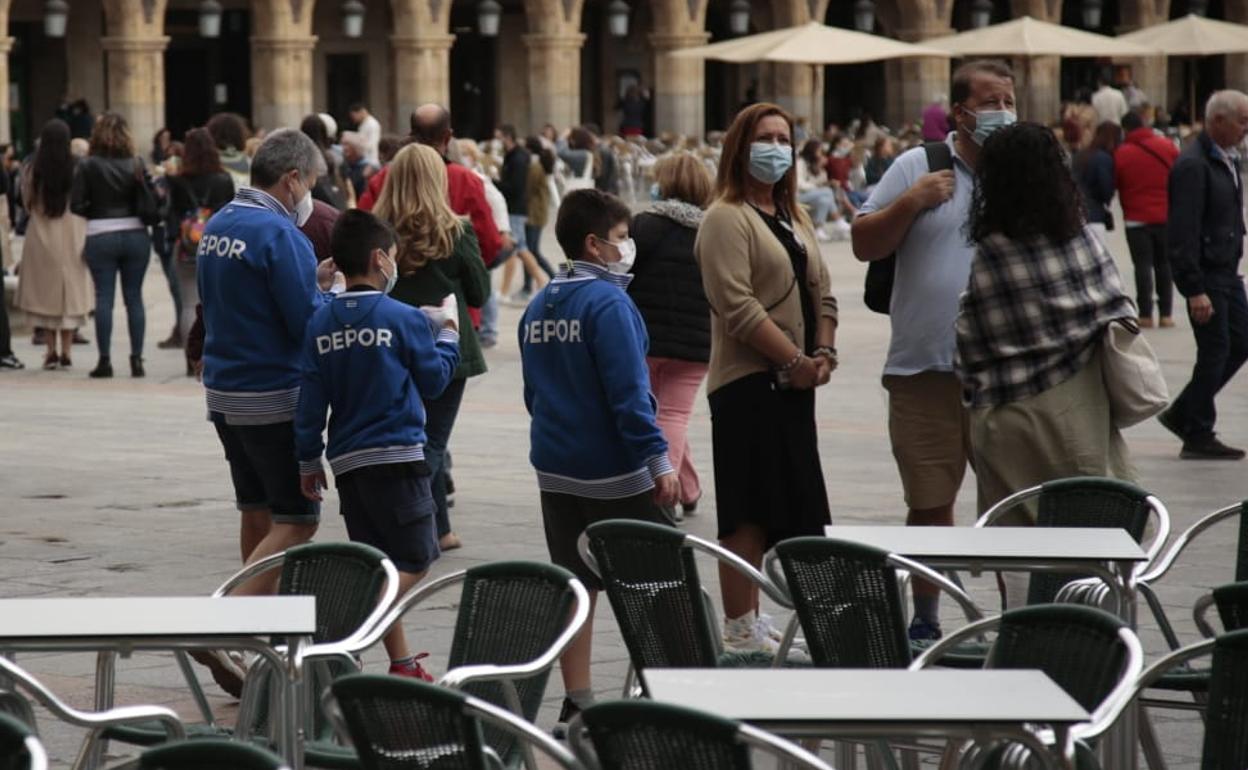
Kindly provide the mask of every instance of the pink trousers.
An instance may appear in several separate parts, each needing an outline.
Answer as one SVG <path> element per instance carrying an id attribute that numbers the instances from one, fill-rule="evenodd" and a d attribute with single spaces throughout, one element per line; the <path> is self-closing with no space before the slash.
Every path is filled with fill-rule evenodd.
<path id="1" fill-rule="evenodd" d="M 708 371 L 708 364 L 661 357 L 647 357 L 652 391 L 658 403 L 657 421 L 669 445 L 669 460 L 677 471 L 681 489 L 680 502 L 689 505 L 701 497 L 699 477 L 693 464 L 687 437 L 689 424 L 697 392 Z"/>

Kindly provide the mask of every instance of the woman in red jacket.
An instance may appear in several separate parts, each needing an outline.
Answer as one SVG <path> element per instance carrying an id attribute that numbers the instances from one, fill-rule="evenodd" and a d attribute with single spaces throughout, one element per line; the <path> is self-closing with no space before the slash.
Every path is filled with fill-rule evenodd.
<path id="1" fill-rule="evenodd" d="M 1134 267 L 1140 327 L 1147 328 L 1153 327 L 1153 303 L 1155 290 L 1161 327 L 1173 327 L 1172 310 L 1173 284 L 1170 264 L 1166 252 L 1166 225 L 1168 214 L 1168 197 L 1167 186 L 1170 169 L 1178 155 L 1178 148 L 1168 139 L 1159 135 L 1134 112 L 1130 112 L 1121 120 L 1126 137 L 1114 154 L 1115 180 L 1124 213 L 1125 233 Z"/>

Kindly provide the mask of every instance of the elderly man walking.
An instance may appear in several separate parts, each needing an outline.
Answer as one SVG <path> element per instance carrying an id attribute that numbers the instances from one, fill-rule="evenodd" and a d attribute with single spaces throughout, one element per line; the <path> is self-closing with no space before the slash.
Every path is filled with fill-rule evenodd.
<path id="1" fill-rule="evenodd" d="M 1215 397 L 1248 359 L 1248 299 L 1238 268 L 1243 252 L 1245 235 L 1243 182 L 1235 149 L 1248 134 L 1248 94 L 1228 89 L 1212 94 L 1205 109 L 1205 130 L 1181 153 L 1170 174 L 1167 242 L 1176 288 L 1186 298 L 1198 354 L 1190 382 L 1158 420 L 1183 441 L 1180 458 L 1238 460 L 1246 456 L 1243 450 L 1225 445 L 1215 435 Z"/>

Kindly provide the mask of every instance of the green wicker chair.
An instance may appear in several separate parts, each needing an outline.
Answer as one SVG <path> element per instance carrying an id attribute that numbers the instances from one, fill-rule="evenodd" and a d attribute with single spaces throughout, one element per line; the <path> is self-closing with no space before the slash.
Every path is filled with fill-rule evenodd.
<path id="1" fill-rule="evenodd" d="M 363 770 L 495 770 L 505 765 L 485 737 L 486 729 L 510 735 L 515 741 L 534 746 L 566 770 L 578 770 L 580 766 L 568 750 L 529 723 L 496 706 L 451 689 L 414 680 L 395 677 L 356 674 L 337 679 L 323 697 L 324 711 L 329 714 L 340 735 L 355 747 Z"/>
<path id="2" fill-rule="evenodd" d="M 316 632 L 303 654 L 307 698 L 303 712 L 306 716 L 305 732 L 311 742 L 309 755 L 315 755 L 316 741 L 332 739 L 332 729 L 315 707 L 314 694 L 324 689 L 334 677 L 359 668 L 350 655 L 358 650 L 360 639 L 382 616 L 397 596 L 398 576 L 395 567 L 381 551 L 365 544 L 345 542 L 303 544 L 253 563 L 234 574 L 213 593 L 214 597 L 225 596 L 254 576 L 281 568 L 277 592 L 282 595 L 308 595 L 316 597 Z M 205 722 L 190 726 L 191 738 L 233 737 L 239 740 L 265 743 L 270 728 L 269 707 L 276 685 L 271 667 L 261 659 L 249 672 L 238 714 L 237 728 L 231 729 L 217 725 L 184 653 L 178 652 L 179 660 Z M 160 745 L 165 739 L 164 734 L 150 725 L 112 728 L 102 735 L 106 739 L 144 746 Z"/>
<path id="3" fill-rule="evenodd" d="M 701 585 L 693 552 L 706 553 L 751 579 L 763 593 L 785 608 L 792 608 L 790 597 L 744 560 L 712 543 L 667 526 L 624 519 L 603 521 L 590 525 L 578 541 L 583 561 L 601 578 L 631 660 L 624 690 L 625 697 L 634 694 L 634 678 L 638 681 L 642 692 L 647 694 L 644 673 L 648 668 L 744 666 L 774 666 L 786 659 L 781 655 L 724 653 L 716 614 Z M 798 623 L 795 615 L 786 630 L 782 653 L 790 646 Z"/>
<path id="4" fill-rule="evenodd" d="M 462 584 L 460 604 L 446 671 L 439 683 L 504 709 L 531 723 L 536 719 L 552 667 L 587 622 L 590 605 L 587 590 L 570 572 L 554 565 L 523 561 L 509 561 L 486 564 L 435 579 L 409 590 L 358 642 L 362 650 L 379 641 L 409 610 L 451 586 Z M 527 745 L 510 733 L 488 724 L 484 729 L 485 742 L 508 765 L 523 761 L 532 770 L 536 770 L 535 760 Z M 341 754 L 321 757 L 316 746 L 309 746 L 307 753 L 309 765 L 338 758 L 340 766 L 357 766 L 352 759 L 344 762 Z"/>
<path id="5" fill-rule="evenodd" d="M 807 751 L 751 726 L 702 712 L 673 705 L 642 700 L 625 700 L 595 704 L 582 712 L 569 724 L 569 742 L 573 751 L 584 766 L 593 770 L 645 770 L 677 767 L 681 770 L 750 770 L 753 766 L 750 750 L 756 749 L 776 757 L 780 767 L 814 770 L 832 770 L 829 766 Z"/>
<path id="6" fill-rule="evenodd" d="M 984 618 L 974 601 L 948 579 L 924 565 L 867 545 L 825 537 L 801 537 L 780 542 L 766 558 L 766 573 L 791 596 L 814 666 L 832 668 L 905 668 L 912 662 L 912 650 L 906 629 L 906 608 L 897 571 L 901 570 L 937 585 L 955 599 L 971 622 Z"/>
<path id="7" fill-rule="evenodd" d="M 8 715 L 0 714 L 0 770 L 47 770 L 48 759 L 42 744 L 29 726 L 21 720 Z"/>
<path id="8" fill-rule="evenodd" d="M 1143 573 L 1160 552 L 1169 536 L 1170 518 L 1167 509 L 1159 499 L 1133 484 L 1113 479 L 1094 477 L 1075 477 L 1050 482 L 1018 492 L 1001 501 L 981 516 L 974 526 L 979 527 L 1007 524 L 1016 520 L 1020 509 L 1034 512 L 1034 525 L 1044 527 L 1122 528 L 1138 543 L 1143 543 L 1150 516 L 1157 519 L 1156 532 L 1146 551 L 1147 559 L 1137 569 L 1137 575 Z M 1026 604 L 1031 605 L 1060 601 L 1059 594 L 1068 584 L 1085 581 L 1088 577 L 1070 573 L 1040 572 L 1031 574 Z M 1100 581 L 1096 580 L 1086 585 L 1100 586 Z"/>
<path id="9" fill-rule="evenodd" d="M 984 667 L 1002 669 L 1036 669 L 1044 672 L 1092 715 L 1089 722 L 1071 729 L 1071 737 L 1088 745 L 1110 728 L 1133 700 L 1134 685 L 1142 669 L 1143 653 L 1137 635 L 1120 619 L 1100 609 L 1068 604 L 1044 604 L 1007 611 L 1003 615 L 970 624 L 944 638 L 911 664 L 911 670 L 927 668 L 939 661 L 946 651 L 975 636 L 997 629 L 997 637 L 989 648 Z M 964 752 L 976 754 L 977 768 L 1024 767 L 1030 750 L 1018 744 L 1000 743 L 982 747 L 964 747 Z M 1089 755 L 1086 745 L 1076 754 L 1081 767 L 1085 766 Z M 1055 738 L 1047 729 L 1037 736 L 1051 746 Z"/>
<path id="10" fill-rule="evenodd" d="M 137 766 L 139 770 L 290 770 L 281 758 L 259 747 L 220 738 L 207 738 L 200 740 L 173 743 L 146 750 L 141 754 Z"/>

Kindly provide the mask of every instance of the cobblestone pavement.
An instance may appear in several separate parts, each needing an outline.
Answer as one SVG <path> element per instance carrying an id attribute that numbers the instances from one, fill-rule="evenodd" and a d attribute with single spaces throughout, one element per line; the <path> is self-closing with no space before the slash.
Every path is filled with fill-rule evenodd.
<path id="1" fill-rule="evenodd" d="M 0 374 L 0 485 L 5 510 L 0 529 L 0 593 L 7 596 L 132 595 L 206 595 L 238 566 L 237 520 L 222 452 L 205 417 L 201 387 L 183 375 L 180 353 L 154 348 L 170 326 L 173 312 L 158 264 L 153 262 L 144 291 L 148 311 L 147 378 L 92 381 L 85 376 L 95 359 L 93 347 L 77 347 L 72 371 L 40 372 L 41 353 L 29 344 L 29 333 L 15 332 L 16 349 L 30 369 Z M 503 309 L 504 340 L 488 354 L 490 373 L 470 382 L 452 442 L 457 499 L 452 522 L 466 544 L 437 562 L 435 575 L 493 560 L 546 558 L 536 484 L 527 459 L 528 437 L 514 329 L 520 310 Z M 862 269 L 844 242 L 824 249 L 843 312 L 838 341 L 842 365 L 818 397 L 820 450 L 835 522 L 899 524 L 904 511 L 886 432 L 885 395 L 878 381 L 889 332 L 885 318 L 869 313 L 861 303 Z M 1177 442 L 1153 421 L 1131 430 L 1127 435 L 1143 484 L 1168 503 L 1178 531 L 1208 511 L 1248 496 L 1248 464 L 1179 462 Z M 1233 529 L 1205 538 L 1169 576 L 1161 596 L 1188 640 L 1194 637 L 1189 608 L 1203 590 L 1231 579 Z M 189 717 L 194 711 L 169 656 L 137 655 L 120 663 L 118 703 L 167 703 Z M 89 655 L 27 655 L 18 659 L 72 704 L 89 706 L 94 659 Z M 443 671 L 455 617 L 454 602 L 449 597 L 407 617 L 406 626 L 415 648 L 430 650 L 433 671 Z M 599 608 L 594 647 L 595 687 L 601 697 L 619 692 L 627 657 L 605 602 Z M 689 531 L 709 538 L 715 535 L 709 420 L 705 399 L 698 400 L 689 439 L 707 491 L 698 515 L 684 525 Z M 1149 331 L 1174 393 L 1185 383 L 1195 350 L 1184 319 L 1178 329 Z M 1197 768 L 1201 733 L 1198 720 L 1155 716 L 1174 768 Z M 1219 404 L 1224 439 L 1233 445 L 1248 445 L 1248 373 L 1226 390 Z M 81 735 L 44 716 L 40 723 L 56 764 L 71 762 Z M 331 490 L 318 540 L 346 538 Z M 558 676 L 553 675 L 539 723 L 552 724 L 562 694 Z M 969 476 L 958 503 L 958 523 L 973 522 L 974 480 Z M 1154 655 L 1165 646 L 1149 621 L 1143 623 L 1146 648 Z M 1119 232 L 1111 243 L 1131 284 L 1125 242 Z M 124 352 L 126 332 L 119 301 L 114 346 Z M 235 708 L 226 697 L 213 695 L 213 706 L 228 720 Z M 974 583 L 975 595 L 989 608 L 993 598 L 982 579 Z M 369 670 L 381 670 L 384 657 L 379 649 L 366 657 Z M 716 570 L 706 568 L 702 577 L 713 584 Z M 559 252 L 548 232 L 548 255 Z"/>

